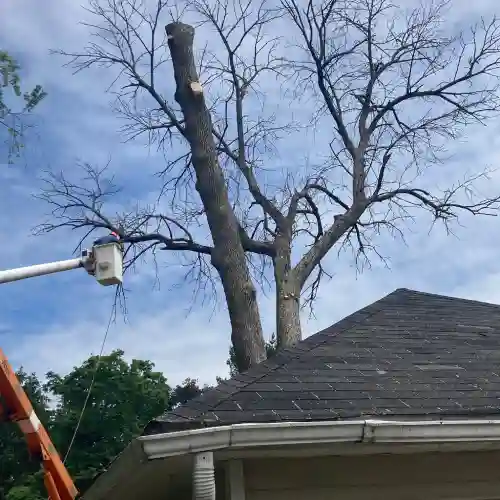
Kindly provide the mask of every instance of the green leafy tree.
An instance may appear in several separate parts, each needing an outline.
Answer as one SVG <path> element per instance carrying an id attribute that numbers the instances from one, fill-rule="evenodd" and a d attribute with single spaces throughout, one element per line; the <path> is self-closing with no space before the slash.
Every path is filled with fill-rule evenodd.
<path id="1" fill-rule="evenodd" d="M 18 376 L 42 422 L 46 427 L 63 459 L 71 445 L 66 464 L 80 491 L 84 492 L 98 474 L 108 466 L 111 460 L 127 446 L 131 440 L 140 434 L 147 423 L 165 411 L 184 403 L 206 390 L 208 386 L 200 387 L 197 380 L 189 378 L 171 390 L 164 375 L 154 370 L 154 364 L 148 361 L 133 360 L 129 363 L 125 360 L 123 351 L 117 350 L 106 356 L 90 358 L 63 377 L 51 371 L 47 375 L 47 383 L 43 386 L 34 374 L 29 375 L 20 369 Z M 15 424 L 5 423 L 0 428 L 0 500 L 41 500 L 47 498 L 39 462 L 30 459 L 23 435 Z M 49 398 L 55 399 L 55 408 L 50 409 Z"/>
<path id="2" fill-rule="evenodd" d="M 183 383 L 176 386 L 172 391 L 168 409 L 172 409 L 178 405 L 183 404 L 197 396 L 201 394 L 212 387 L 206 385 L 202 387 L 198 386 L 198 380 L 196 379 L 186 378 Z"/>
<path id="3" fill-rule="evenodd" d="M 23 92 L 21 88 L 20 66 L 15 59 L 10 56 L 8 52 L 0 50 L 0 129 L 3 129 L 7 138 L 6 143 L 8 147 L 8 160 L 10 164 L 14 157 L 18 156 L 23 146 L 22 138 L 24 129 L 26 125 L 24 119 L 26 113 L 30 113 L 43 99 L 47 94 L 40 85 L 36 85 L 33 89 L 27 92 Z"/>
<path id="4" fill-rule="evenodd" d="M 134 438 L 138 436 L 149 421 L 164 412 L 168 407 L 170 395 L 170 388 L 163 374 L 154 370 L 154 364 L 148 361 L 134 359 L 129 363 L 123 358 L 124 352 L 117 350 L 99 360 L 97 357 L 91 357 L 64 377 L 51 372 L 47 374 L 46 389 L 55 395 L 59 400 L 55 412 L 51 432 L 53 441 L 63 457 L 69 452 L 66 464 L 80 491 L 84 491 L 91 483 L 94 477 L 105 469 L 113 458 L 125 448 Z M 82 417 L 82 409 L 85 405 L 85 410 Z"/>

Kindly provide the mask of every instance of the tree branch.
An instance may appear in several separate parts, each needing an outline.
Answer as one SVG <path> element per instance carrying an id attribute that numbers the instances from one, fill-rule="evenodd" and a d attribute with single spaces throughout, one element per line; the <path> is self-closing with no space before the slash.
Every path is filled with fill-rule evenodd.
<path id="1" fill-rule="evenodd" d="M 217 129 L 213 128 L 213 133 L 219 144 L 219 149 L 235 163 L 246 181 L 249 191 L 256 203 L 260 205 L 265 213 L 271 217 L 280 228 L 284 229 L 286 225 L 286 219 L 272 200 L 263 193 L 256 178 L 253 165 L 247 159 L 248 140 L 248 134 L 245 130 L 244 99 L 251 90 L 258 76 L 268 73 L 278 73 L 279 61 L 272 55 L 277 39 L 266 39 L 263 33 L 266 26 L 279 17 L 276 9 L 270 9 L 266 7 L 266 0 L 261 0 L 254 13 L 252 8 L 256 3 L 252 0 L 247 0 L 233 5 L 234 11 L 234 17 L 230 14 L 228 4 L 223 2 L 214 5 L 204 0 L 199 0 L 194 3 L 195 8 L 215 29 L 227 55 L 227 64 L 222 64 L 218 69 L 222 74 L 227 73 L 231 82 L 234 101 L 236 129 L 236 149 L 232 148 Z M 254 54 L 252 63 L 246 64 L 238 55 L 238 51 L 253 37 Z M 228 22 L 229 17 L 233 17 L 233 22 Z M 264 56 L 263 64 L 258 60 Z"/>
<path id="2" fill-rule="evenodd" d="M 459 212 L 465 212 L 475 215 L 497 216 L 500 208 L 500 196 L 483 199 L 474 199 L 474 195 L 473 186 L 476 181 L 482 178 L 488 178 L 484 172 L 480 174 L 473 176 L 460 183 L 446 190 L 441 197 L 437 197 L 426 190 L 415 188 L 399 188 L 372 197 L 371 203 L 378 203 L 397 200 L 405 200 L 409 203 L 414 203 L 422 207 L 431 212 L 435 220 L 441 220 L 445 221 L 458 218 Z M 461 203 L 455 200 L 461 194 L 468 194 L 468 200 Z"/>

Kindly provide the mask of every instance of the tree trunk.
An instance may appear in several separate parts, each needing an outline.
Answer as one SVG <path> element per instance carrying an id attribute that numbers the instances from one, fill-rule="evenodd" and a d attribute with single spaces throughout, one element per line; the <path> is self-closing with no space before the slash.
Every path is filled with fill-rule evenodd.
<path id="1" fill-rule="evenodd" d="M 232 328 L 231 338 L 235 351 L 238 370 L 243 371 L 266 358 L 265 347 L 255 289 L 251 278 L 239 233 L 239 225 L 229 201 L 227 189 L 223 173 L 219 164 L 212 132 L 212 120 L 201 89 L 193 55 L 194 27 L 178 22 L 165 26 L 173 65 L 176 87 L 175 98 L 181 108 L 185 122 L 185 136 L 190 145 L 193 165 L 196 176 L 196 187 L 203 204 L 214 245 L 214 249 L 211 256 L 212 263 L 219 273 L 223 286 Z"/>
<path id="2" fill-rule="evenodd" d="M 274 268 L 276 288 L 276 331 L 277 345 L 278 349 L 284 348 L 292 346 L 301 340 L 300 307 L 300 287 L 295 275 L 291 267 L 291 253 L 290 238 L 278 234 L 275 241 L 276 255 L 274 259 Z"/>

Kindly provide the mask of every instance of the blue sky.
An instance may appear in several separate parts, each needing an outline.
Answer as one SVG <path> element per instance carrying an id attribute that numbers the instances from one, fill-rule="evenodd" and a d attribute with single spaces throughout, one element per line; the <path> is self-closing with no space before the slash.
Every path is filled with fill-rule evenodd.
<path id="1" fill-rule="evenodd" d="M 124 144 L 118 132 L 120 123 L 110 107 L 110 96 L 105 92 L 110 75 L 104 70 L 93 70 L 73 75 L 70 69 L 63 67 L 64 59 L 49 54 L 49 49 L 79 50 L 89 39 L 89 31 L 79 24 L 87 15 L 79 2 L 48 0 L 41 2 L 22 0 L 3 0 L 0 10 L 0 47 L 8 50 L 21 61 L 25 86 L 41 83 L 49 95 L 36 112 L 36 129 L 28 135 L 28 149 L 21 162 L 12 166 L 0 165 L 0 269 L 68 258 L 79 239 L 76 233 L 60 232 L 34 237 L 31 230 L 46 219 L 49 207 L 32 196 L 40 191 L 42 174 L 46 169 L 63 170 L 68 176 L 79 176 L 76 167 L 78 159 L 101 165 L 111 159 L 111 170 L 125 190 L 116 203 L 124 207 L 149 200 L 155 193 L 156 183 L 153 173 L 161 168 L 163 158 L 140 141 Z M 407 245 L 386 235 L 377 240 L 382 253 L 390 258 L 390 270 L 378 262 L 359 276 L 350 256 L 333 251 L 327 261 L 334 278 L 322 287 L 313 319 L 304 311 L 304 332 L 309 335 L 398 287 L 403 287 L 500 303 L 499 219 L 464 217 L 452 237 L 439 228 L 428 234 L 428 220 L 424 217 L 416 222 L 407 234 Z M 190 285 L 179 286 L 179 269 L 166 266 L 167 259 L 160 261 L 160 288 L 155 287 L 151 265 L 147 263 L 127 278 L 128 310 L 126 321 L 119 315 L 109 334 L 106 350 L 121 347 L 128 357 L 140 357 L 153 360 L 173 384 L 189 376 L 204 382 L 213 382 L 216 375 L 224 375 L 230 332 L 225 310 L 210 303 L 192 305 Z M 1 286 L 0 291 L 0 344 L 16 367 L 21 365 L 42 375 L 48 370 L 65 372 L 99 349 L 113 302 L 113 289 L 100 287 L 81 270 Z M 500 120 L 493 118 L 486 127 L 472 127 L 460 143 L 449 147 L 454 157 L 438 171 L 429 171 L 425 183 L 441 182 L 465 170 L 473 171 L 498 166 Z M 457 1 L 450 24 L 465 24 L 472 14 L 492 15 L 495 1 L 478 0 L 473 3 Z M 294 161 L 302 148 L 315 142 L 310 138 L 298 143 L 292 139 L 280 143 L 283 163 Z M 271 334 L 273 327 L 273 298 L 260 293 L 260 301 L 265 331 Z M 496 174 L 482 188 L 488 192 L 500 193 L 500 175 Z"/>

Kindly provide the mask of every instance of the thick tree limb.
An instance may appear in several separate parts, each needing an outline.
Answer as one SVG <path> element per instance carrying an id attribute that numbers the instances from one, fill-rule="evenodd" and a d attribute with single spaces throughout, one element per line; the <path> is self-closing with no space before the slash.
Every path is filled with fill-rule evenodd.
<path id="1" fill-rule="evenodd" d="M 365 209 L 365 206 L 358 205 L 352 208 L 344 214 L 336 216 L 335 221 L 311 247 L 301 258 L 294 268 L 294 273 L 296 274 L 300 287 L 302 288 L 314 269 L 321 261 L 330 250 L 351 227 L 355 226 Z"/>
<path id="2" fill-rule="evenodd" d="M 248 269 L 240 236 L 240 227 L 230 204 L 225 180 L 218 161 L 216 149 L 212 134 L 213 127 L 211 117 L 206 105 L 194 62 L 193 46 L 194 30 L 191 26 L 179 22 L 167 25 L 166 30 L 176 84 L 175 98 L 181 107 L 185 122 L 185 134 L 190 146 L 193 168 L 196 173 L 196 188 L 202 201 L 214 244 L 214 248 L 211 254 L 212 263 L 220 275 L 226 298 L 233 332 L 232 337 L 239 368 L 243 370 L 265 359 L 264 342 L 256 298 L 256 292 Z"/>

